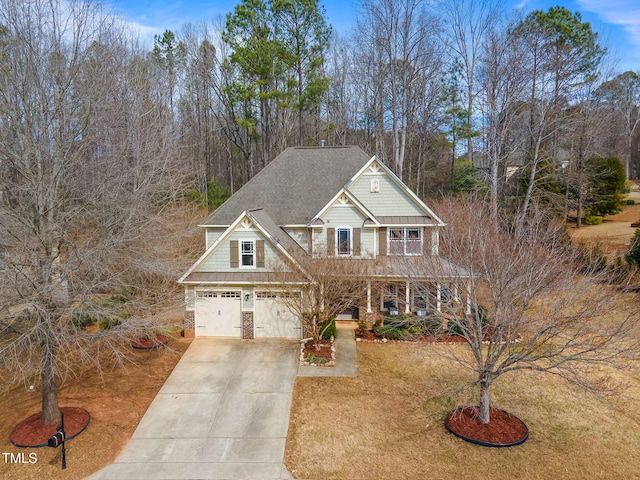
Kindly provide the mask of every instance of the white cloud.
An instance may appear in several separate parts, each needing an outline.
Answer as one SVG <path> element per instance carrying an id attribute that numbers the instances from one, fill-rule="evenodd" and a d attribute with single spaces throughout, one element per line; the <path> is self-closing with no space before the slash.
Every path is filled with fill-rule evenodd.
<path id="1" fill-rule="evenodd" d="M 578 4 L 581 9 L 594 13 L 607 23 L 620 26 L 627 35 L 629 42 L 640 47 L 640 6 L 636 0 L 578 0 Z"/>
<path id="2" fill-rule="evenodd" d="M 620 32 L 617 35 L 624 38 L 613 39 L 615 47 L 613 53 L 620 58 L 621 62 L 619 66 L 622 70 L 629 70 L 640 71 L 640 5 L 637 0 L 577 0 L 577 4 L 581 10 L 592 13 L 598 16 L 603 22 L 613 26 Z"/>

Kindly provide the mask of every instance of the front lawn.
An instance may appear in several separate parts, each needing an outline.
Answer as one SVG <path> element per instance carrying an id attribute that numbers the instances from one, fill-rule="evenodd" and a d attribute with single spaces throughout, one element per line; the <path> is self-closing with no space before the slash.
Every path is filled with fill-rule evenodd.
<path id="1" fill-rule="evenodd" d="M 525 421 L 530 431 L 530 439 L 520 446 L 503 449 L 486 448 L 469 444 L 446 432 L 443 423 L 446 414 L 458 405 L 474 403 L 476 390 L 467 386 L 472 377 L 435 352 L 439 349 L 466 347 L 416 343 L 388 344 L 358 342 L 358 378 L 298 377 L 295 387 L 285 461 L 294 478 L 355 480 L 362 479 L 533 479 L 553 478 L 572 479 L 633 479 L 640 470 L 640 390 L 640 379 L 618 372 L 611 372 L 613 379 L 627 381 L 628 387 L 612 398 L 603 401 L 574 390 L 552 375 L 528 374 L 519 378 L 507 375 L 496 381 L 494 389 L 494 406 L 509 411 Z"/>

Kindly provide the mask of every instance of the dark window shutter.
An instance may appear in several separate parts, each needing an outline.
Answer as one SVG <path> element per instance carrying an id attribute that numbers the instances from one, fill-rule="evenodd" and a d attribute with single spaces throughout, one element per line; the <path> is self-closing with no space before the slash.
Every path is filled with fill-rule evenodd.
<path id="1" fill-rule="evenodd" d="M 385 227 L 380 227 L 378 230 L 378 243 L 379 248 L 378 255 L 381 256 L 386 256 L 387 254 L 387 228 Z"/>
<path id="2" fill-rule="evenodd" d="M 233 268 L 238 268 L 239 266 L 239 250 L 238 241 L 236 240 L 231 240 L 230 243 L 230 267 Z"/>
<path id="3" fill-rule="evenodd" d="M 354 256 L 360 256 L 361 254 L 361 229 L 359 228 L 353 228 L 353 236 L 352 240 L 353 244 L 353 252 L 352 252 Z"/>
<path id="4" fill-rule="evenodd" d="M 327 256 L 334 256 L 335 254 L 335 228 L 327 228 Z"/>
<path id="5" fill-rule="evenodd" d="M 256 240 L 256 267 L 264 267 L 265 265 L 264 241 L 265 240 Z"/>

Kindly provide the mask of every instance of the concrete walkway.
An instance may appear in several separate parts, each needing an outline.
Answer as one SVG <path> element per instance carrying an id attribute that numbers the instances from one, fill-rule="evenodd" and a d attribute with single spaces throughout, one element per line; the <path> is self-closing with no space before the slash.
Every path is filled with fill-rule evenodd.
<path id="1" fill-rule="evenodd" d="M 353 377 L 357 376 L 357 362 L 356 345 L 354 331 L 357 326 L 356 322 L 350 321 L 336 322 L 337 332 L 335 340 L 336 356 L 336 365 L 333 367 L 309 366 L 300 366 L 298 370 L 298 376 L 305 377 L 329 376 L 344 377 Z"/>
<path id="2" fill-rule="evenodd" d="M 212 338 L 197 338 L 191 344 L 167 380 L 143 417 L 133 436 L 115 462 L 92 476 L 91 480 L 174 479 L 205 479 L 226 480 L 249 479 L 293 479 L 283 464 L 294 380 L 298 371 L 299 342 L 294 340 L 243 340 Z"/>

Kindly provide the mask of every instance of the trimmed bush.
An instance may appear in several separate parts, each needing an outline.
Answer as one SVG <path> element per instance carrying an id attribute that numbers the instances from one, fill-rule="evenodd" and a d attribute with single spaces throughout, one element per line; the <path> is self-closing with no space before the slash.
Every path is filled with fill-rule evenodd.
<path id="1" fill-rule="evenodd" d="M 602 223 L 603 219 L 603 217 L 598 215 L 587 215 L 589 216 L 585 216 L 585 221 L 583 222 L 587 225 L 598 225 Z"/>
<path id="2" fill-rule="evenodd" d="M 635 205 L 635 200 L 633 199 L 627 199 L 626 201 L 626 205 Z"/>
<path id="3" fill-rule="evenodd" d="M 377 335 L 390 340 L 399 340 L 403 337 L 404 329 L 399 328 L 389 325 L 384 325 L 380 326 L 375 326 L 374 331 Z"/>
<path id="4" fill-rule="evenodd" d="M 321 325 L 320 328 L 321 338 L 324 340 L 330 340 L 331 337 L 336 338 L 337 332 L 336 322 L 334 318 L 330 318 Z"/>

